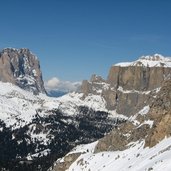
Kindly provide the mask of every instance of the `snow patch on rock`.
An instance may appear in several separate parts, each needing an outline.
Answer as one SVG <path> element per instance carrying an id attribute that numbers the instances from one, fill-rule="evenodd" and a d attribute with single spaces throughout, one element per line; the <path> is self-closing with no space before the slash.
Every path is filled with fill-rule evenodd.
<path id="1" fill-rule="evenodd" d="M 165 57 L 159 54 L 155 54 L 151 56 L 150 55 L 146 56 L 143 56 L 138 59 L 138 60 L 131 62 L 124 62 L 113 65 L 116 66 L 125 67 L 132 66 L 136 66 L 151 67 L 167 67 L 165 68 L 169 67 L 170 69 L 171 65 L 171 57 Z"/>

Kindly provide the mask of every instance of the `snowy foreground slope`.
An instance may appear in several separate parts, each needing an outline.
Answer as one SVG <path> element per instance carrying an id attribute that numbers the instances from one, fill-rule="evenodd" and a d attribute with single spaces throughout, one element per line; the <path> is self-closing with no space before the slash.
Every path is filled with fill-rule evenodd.
<path id="1" fill-rule="evenodd" d="M 78 158 L 70 167 L 67 171 L 124 171 L 128 170 L 133 171 L 162 171 L 160 170 L 166 171 L 170 171 L 171 169 L 171 159 L 170 155 L 171 151 L 171 138 L 165 138 L 165 139 L 155 146 L 151 148 L 143 148 L 144 144 L 144 141 L 141 141 L 129 144 L 130 147 L 126 150 L 122 151 L 106 152 L 102 152 L 94 154 L 93 152 L 96 144 L 98 143 L 96 142 L 91 144 L 78 146 L 78 147 L 68 154 L 78 153 L 82 153 Z M 61 161 L 63 160 L 62 158 Z"/>

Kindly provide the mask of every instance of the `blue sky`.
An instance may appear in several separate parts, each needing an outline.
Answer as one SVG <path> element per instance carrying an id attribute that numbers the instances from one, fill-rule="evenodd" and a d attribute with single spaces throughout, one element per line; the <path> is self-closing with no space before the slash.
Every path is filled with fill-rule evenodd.
<path id="1" fill-rule="evenodd" d="M 0 17 L 0 49 L 7 47 L 14 47 L 19 48 L 24 47 L 28 48 L 39 57 L 43 74 L 45 80 L 49 79 L 54 76 L 64 80 L 76 81 L 90 78 L 91 74 L 95 73 L 106 78 L 109 69 L 111 65 L 118 62 L 134 60 L 140 56 L 149 54 L 160 53 L 167 56 L 171 56 L 171 0 L 26 0 L 1 0 Z"/>

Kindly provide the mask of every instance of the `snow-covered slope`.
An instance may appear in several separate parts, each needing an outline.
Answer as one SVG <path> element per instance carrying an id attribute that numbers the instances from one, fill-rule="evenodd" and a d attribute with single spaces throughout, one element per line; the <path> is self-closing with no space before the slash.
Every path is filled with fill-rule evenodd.
<path id="1" fill-rule="evenodd" d="M 22 127 L 26 124 L 30 122 L 35 114 L 36 114 L 36 110 L 41 104 L 41 102 L 39 98 L 31 93 L 23 90 L 16 86 L 10 83 L 4 83 L 0 82 L 0 119 L 5 122 L 6 126 L 8 127 L 12 126 L 14 129 L 17 128 Z"/>
<path id="2" fill-rule="evenodd" d="M 152 67 L 171 67 L 171 58 L 169 57 L 165 57 L 159 54 L 155 54 L 151 56 L 150 55 L 148 56 L 143 56 L 138 59 L 138 60 L 131 62 L 124 62 L 113 65 L 115 66 L 127 67 L 130 66 L 137 66 Z"/>
<path id="3" fill-rule="evenodd" d="M 89 95 L 83 100 L 83 93 L 73 93 L 67 94 L 59 98 L 55 98 L 49 97 L 44 94 L 35 95 L 32 93 L 24 90 L 10 83 L 6 83 L 0 82 L 0 136 L 1 142 L 0 154 L 0 160 L 3 164 L 0 163 L 0 169 L 14 170 L 45 170 L 51 166 L 56 159 L 63 156 L 78 144 L 93 142 L 102 137 L 116 125 L 123 122 L 127 118 L 117 114 L 113 111 L 106 110 L 106 105 L 102 96 L 98 95 Z M 29 163 L 29 165 L 23 165 L 23 163 Z"/>
<path id="4" fill-rule="evenodd" d="M 105 103 L 104 99 L 100 96 L 94 95 L 89 96 L 82 100 L 82 94 L 76 93 L 71 93 L 63 96 L 59 98 L 55 98 L 49 97 L 43 94 L 40 94 L 36 96 L 32 93 L 24 90 L 10 83 L 6 83 L 0 82 L 0 119 L 4 121 L 5 122 L 7 127 L 11 126 L 15 129 L 16 128 L 22 127 L 32 121 L 32 120 L 39 110 L 40 108 L 42 112 L 39 112 L 39 115 L 43 116 L 47 114 L 46 111 L 54 109 L 60 109 L 60 110 L 68 115 L 74 115 L 78 114 L 77 109 L 78 106 L 86 106 L 91 108 L 95 110 L 107 111 L 105 108 Z"/>
<path id="5" fill-rule="evenodd" d="M 71 152 L 67 155 L 77 153 L 82 153 L 77 159 L 69 168 L 67 171 L 128 171 L 126 170 L 135 171 L 159 171 L 163 170 L 166 171 L 170 171 L 171 169 L 171 159 L 170 155 L 171 151 L 171 138 L 166 138 L 158 144 L 152 148 L 143 148 L 144 144 L 144 141 L 139 141 L 129 144 L 130 148 L 126 150 L 122 151 L 106 152 L 106 151 L 94 154 L 93 152 L 97 142 L 91 144 L 78 146 Z M 58 162 L 61 162 L 65 159 L 60 159 L 62 160 L 58 160 Z"/>

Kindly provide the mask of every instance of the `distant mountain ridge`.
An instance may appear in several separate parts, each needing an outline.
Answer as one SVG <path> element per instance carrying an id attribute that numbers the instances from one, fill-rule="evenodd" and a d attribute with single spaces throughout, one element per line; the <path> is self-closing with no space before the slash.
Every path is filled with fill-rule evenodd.
<path id="1" fill-rule="evenodd" d="M 57 90 L 49 90 L 48 92 L 47 90 L 47 95 L 51 97 L 60 97 L 70 92 L 61 91 Z"/>
<path id="2" fill-rule="evenodd" d="M 24 89 L 32 92 L 36 94 L 41 93 L 45 93 L 44 83 L 43 82 L 42 75 L 38 58 L 28 49 L 26 48 L 17 49 L 13 48 L 4 48 L 0 53 L 0 81 L 6 82 L 10 82 Z"/>

